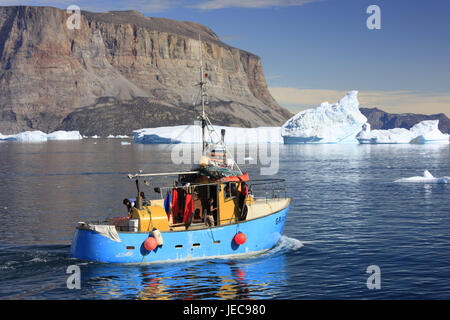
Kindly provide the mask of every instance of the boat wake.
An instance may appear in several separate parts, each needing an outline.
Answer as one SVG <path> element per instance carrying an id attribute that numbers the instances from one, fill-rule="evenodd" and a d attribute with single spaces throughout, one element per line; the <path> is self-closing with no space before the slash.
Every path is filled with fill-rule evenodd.
<path id="1" fill-rule="evenodd" d="M 274 247 L 262 253 L 253 254 L 249 254 L 241 257 L 242 258 L 248 258 L 276 256 L 278 255 L 287 254 L 298 250 L 304 246 L 304 243 L 297 239 L 282 235 L 280 239 Z"/>
<path id="2" fill-rule="evenodd" d="M 47 246 L 31 246 L 7 247 L 3 247 L 0 256 L 0 270 L 24 270 L 28 268 L 32 269 L 46 265 L 66 263 L 68 258 L 67 252 L 68 250 L 68 245 L 49 245 Z"/>
<path id="3" fill-rule="evenodd" d="M 295 238 L 291 238 L 283 235 L 274 247 L 268 250 L 257 252 L 251 252 L 243 254 L 233 254 L 225 256 L 208 257 L 207 260 L 211 261 L 211 262 L 215 260 L 219 262 L 223 260 L 240 260 L 264 258 L 286 254 L 299 250 L 305 244 Z M 189 259 L 190 261 L 195 260 L 193 259 Z M 182 261 L 187 261 L 186 259 Z M 179 260 L 175 262 L 180 262 Z"/>
<path id="4" fill-rule="evenodd" d="M 281 236 L 280 241 L 279 239 L 278 243 L 275 245 L 276 246 L 267 252 L 271 254 L 278 253 L 287 253 L 292 251 L 296 251 L 305 245 L 300 241 L 300 240 L 286 236 Z"/>

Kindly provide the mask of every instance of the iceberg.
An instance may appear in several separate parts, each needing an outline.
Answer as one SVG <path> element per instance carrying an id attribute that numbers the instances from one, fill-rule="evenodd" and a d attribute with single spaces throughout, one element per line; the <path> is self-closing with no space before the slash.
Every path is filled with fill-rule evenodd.
<path id="1" fill-rule="evenodd" d="M 56 131 L 49 134 L 47 134 L 47 139 L 50 140 L 78 140 L 82 139 L 82 137 L 79 132 L 80 131 Z"/>
<path id="2" fill-rule="evenodd" d="M 423 121 L 413 126 L 410 130 L 414 137 L 411 141 L 411 143 L 426 144 L 430 143 L 449 144 L 450 142 L 449 138 L 449 134 L 445 134 L 440 131 L 438 127 L 439 123 L 439 120 L 426 120 L 428 121 Z"/>
<path id="3" fill-rule="evenodd" d="M 358 91 L 354 90 L 347 93 L 339 102 L 332 104 L 324 101 L 319 107 L 302 111 L 290 118 L 282 127 L 282 135 L 285 144 L 308 143 L 358 143 L 356 136 L 361 130 L 363 125 L 367 122 L 367 118 L 359 111 L 359 103 L 357 97 Z"/>
<path id="4" fill-rule="evenodd" d="M 447 144 L 450 142 L 449 135 L 441 132 L 438 128 L 439 120 L 425 120 L 414 125 L 411 129 L 399 128 L 384 130 L 371 130 L 368 122 L 364 125 L 362 130 L 356 137 L 360 144 L 409 144 L 407 143 L 426 144 L 432 143 Z"/>
<path id="5" fill-rule="evenodd" d="M 202 142 L 202 130 L 200 125 L 181 125 L 179 126 L 174 126 L 138 129 L 134 131 L 134 142 L 142 144 L 168 144 L 179 143 L 198 144 Z M 216 142 L 220 140 L 221 130 L 225 128 L 225 144 L 247 144 L 270 143 L 279 144 L 283 143 L 280 127 L 270 127 L 244 128 L 220 126 L 213 126 L 214 130 L 216 134 L 211 134 Z"/>
<path id="6" fill-rule="evenodd" d="M 9 135 L 0 135 L 0 140 L 7 141 L 28 142 L 26 143 L 39 142 L 43 142 L 47 141 L 47 134 L 43 132 L 39 131 L 26 131 L 17 134 Z"/>
<path id="7" fill-rule="evenodd" d="M 438 178 L 436 178 L 427 170 L 425 170 L 423 176 L 417 176 L 406 178 L 402 178 L 395 181 L 393 182 L 398 183 L 442 183 L 446 184 L 450 183 L 450 177 L 446 176 Z"/>
<path id="8" fill-rule="evenodd" d="M 56 131 L 52 133 L 47 134 L 41 131 L 26 131 L 17 134 L 9 135 L 4 135 L 0 134 L 0 141 L 10 141 L 30 143 L 41 142 L 45 142 L 49 140 L 79 140 L 83 138 L 78 131 Z"/>
<path id="9" fill-rule="evenodd" d="M 106 137 L 109 139 L 115 139 L 113 138 L 120 139 L 129 139 L 130 137 L 126 135 L 117 135 L 115 136 L 111 134 Z M 92 138 L 100 138 L 99 136 L 95 135 L 96 136 L 92 136 Z"/>

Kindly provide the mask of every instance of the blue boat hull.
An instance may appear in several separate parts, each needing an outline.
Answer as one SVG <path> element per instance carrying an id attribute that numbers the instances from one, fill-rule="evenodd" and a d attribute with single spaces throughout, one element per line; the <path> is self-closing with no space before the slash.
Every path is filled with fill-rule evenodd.
<path id="1" fill-rule="evenodd" d="M 231 225 L 196 230 L 161 232 L 164 244 L 152 251 L 147 251 L 143 245 L 148 236 L 148 233 L 119 232 L 121 242 L 117 242 L 90 230 L 76 229 L 70 251 L 72 257 L 84 260 L 114 263 L 148 263 L 165 262 L 222 257 L 254 253 L 265 251 L 273 247 L 281 237 L 285 221 L 289 210 L 289 206 L 284 209 L 267 216 Z M 247 239 L 244 244 L 238 245 L 232 240 L 238 231 L 245 233 Z"/>

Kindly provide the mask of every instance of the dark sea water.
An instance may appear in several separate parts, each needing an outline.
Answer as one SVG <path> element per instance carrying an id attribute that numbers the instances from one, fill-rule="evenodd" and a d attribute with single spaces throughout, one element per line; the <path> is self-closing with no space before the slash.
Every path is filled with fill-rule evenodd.
<path id="1" fill-rule="evenodd" d="M 88 139 L 80 141 L 54 141 L 38 144 L 0 143 L 0 299 L 342 299 L 450 299 L 450 184 L 394 183 L 395 179 L 421 175 L 426 168 L 436 177 L 450 176 L 450 146 L 386 145 L 281 145 L 278 177 L 287 179 L 288 195 L 293 199 L 282 239 L 274 249 L 261 255 L 237 259 L 217 259 L 154 265 L 119 265 L 85 262 L 69 258 L 68 253 L 76 222 L 120 216 L 126 212 L 121 199 L 135 194 L 135 187 L 125 175 L 145 166 L 147 172 L 165 172 L 190 168 L 171 164 L 170 149 L 162 145 L 122 145 L 118 139 Z M 81 289 L 67 289 L 66 282 L 69 275 L 65 272 L 70 265 L 79 265 L 81 272 Z M 377 265 L 381 271 L 381 288 L 369 290 L 367 286 L 367 267 Z M 256 165 L 242 165 L 254 178 L 260 172 Z"/>

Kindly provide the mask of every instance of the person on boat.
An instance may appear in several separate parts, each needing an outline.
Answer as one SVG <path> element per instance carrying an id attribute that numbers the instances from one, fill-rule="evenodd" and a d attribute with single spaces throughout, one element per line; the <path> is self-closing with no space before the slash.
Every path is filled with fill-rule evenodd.
<path id="1" fill-rule="evenodd" d="M 128 215 L 131 216 L 131 212 L 133 207 L 134 207 L 135 202 L 130 201 L 129 199 L 125 198 L 123 201 L 123 203 L 127 208 Z"/>
<path id="2" fill-rule="evenodd" d="M 209 203 L 209 211 L 206 218 L 206 223 L 209 227 L 210 226 L 216 225 L 217 217 L 217 208 L 214 207 L 214 199 L 212 198 L 210 198 Z"/>
<path id="3" fill-rule="evenodd" d="M 151 201 L 146 199 L 146 197 L 144 193 L 145 192 L 140 192 L 140 195 L 142 199 L 144 205 L 146 205 L 151 206 Z"/>
<path id="4" fill-rule="evenodd" d="M 248 187 L 246 183 L 244 182 L 242 182 L 241 187 L 241 191 L 239 199 L 239 206 L 240 216 L 240 220 L 245 220 L 246 216 L 246 214 L 244 206 L 246 199 L 248 195 Z"/>

